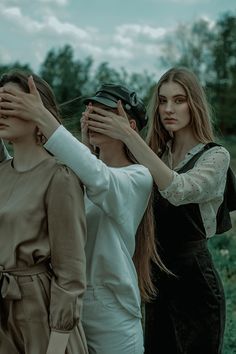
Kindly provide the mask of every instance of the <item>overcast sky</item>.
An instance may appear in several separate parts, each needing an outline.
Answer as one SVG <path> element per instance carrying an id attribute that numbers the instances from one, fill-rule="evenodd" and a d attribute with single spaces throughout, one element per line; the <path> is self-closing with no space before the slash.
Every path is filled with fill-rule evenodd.
<path id="1" fill-rule="evenodd" d="M 0 64 L 7 64 L 18 60 L 23 64 L 28 63 L 36 72 L 43 61 L 49 49 L 56 48 L 69 44 L 74 48 L 75 58 L 83 59 L 87 56 L 92 56 L 96 64 L 106 61 L 115 68 L 125 67 L 128 71 L 139 72 L 147 71 L 153 73 L 157 70 L 157 59 L 160 52 L 161 41 L 166 33 L 174 30 L 179 23 L 191 23 L 202 17 L 207 18 L 210 22 L 214 22 L 224 13 L 228 11 L 236 13 L 236 0 L 0 0 Z"/>

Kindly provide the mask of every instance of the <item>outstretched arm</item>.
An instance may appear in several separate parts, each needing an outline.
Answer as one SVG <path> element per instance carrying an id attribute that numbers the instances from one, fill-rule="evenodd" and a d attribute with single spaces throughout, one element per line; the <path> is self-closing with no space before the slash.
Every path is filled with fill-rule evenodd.
<path id="1" fill-rule="evenodd" d="M 128 119 L 121 103 L 119 100 L 118 105 L 118 111 L 119 115 L 114 114 L 116 113 L 106 111 L 100 108 L 93 106 L 93 113 L 88 114 L 87 125 L 90 130 L 104 134 L 116 139 L 122 140 L 135 157 L 139 163 L 148 168 L 152 175 L 155 182 L 158 186 L 160 190 L 165 189 L 171 182 L 173 178 L 173 172 L 149 147 L 139 134 L 135 130 L 131 128 Z"/>

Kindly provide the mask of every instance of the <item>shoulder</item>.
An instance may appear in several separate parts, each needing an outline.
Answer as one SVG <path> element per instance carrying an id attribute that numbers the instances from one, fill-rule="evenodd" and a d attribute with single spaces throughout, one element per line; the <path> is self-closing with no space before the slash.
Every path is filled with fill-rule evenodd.
<path id="1" fill-rule="evenodd" d="M 145 185 L 149 187 L 153 185 L 153 179 L 151 174 L 148 168 L 140 164 L 134 164 L 129 166 L 128 165 L 125 169 L 125 172 L 133 182 L 133 183 L 137 185 L 143 186 Z"/>
<path id="2" fill-rule="evenodd" d="M 78 176 L 67 166 L 58 160 L 56 159 L 54 159 L 53 166 L 54 164 L 53 183 L 56 183 L 59 187 L 61 184 L 61 187 L 67 187 L 72 184 L 81 188 L 82 188 L 82 184 Z"/>
<path id="3" fill-rule="evenodd" d="M 139 175 L 148 178 L 152 178 L 149 169 L 144 166 L 140 164 L 133 164 L 124 168 L 124 172 L 131 175 Z"/>
<path id="4" fill-rule="evenodd" d="M 229 163 L 230 159 L 230 154 L 228 150 L 224 147 L 221 145 L 216 145 L 209 148 L 204 152 L 199 160 L 210 159 L 212 159 L 212 162 L 216 161 L 225 161 L 225 163 Z"/>

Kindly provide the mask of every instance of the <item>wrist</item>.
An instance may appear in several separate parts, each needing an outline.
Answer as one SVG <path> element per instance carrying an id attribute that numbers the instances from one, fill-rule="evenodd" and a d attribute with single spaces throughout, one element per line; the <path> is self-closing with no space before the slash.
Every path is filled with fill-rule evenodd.
<path id="1" fill-rule="evenodd" d="M 128 146 L 130 141 L 135 134 L 137 134 L 135 130 L 129 126 L 125 131 L 123 135 L 122 142 L 123 140 L 124 144 Z"/>
<path id="2" fill-rule="evenodd" d="M 56 119 L 49 111 L 45 109 L 36 121 L 35 121 L 38 127 L 45 137 L 48 139 L 60 125 L 60 124 Z"/>

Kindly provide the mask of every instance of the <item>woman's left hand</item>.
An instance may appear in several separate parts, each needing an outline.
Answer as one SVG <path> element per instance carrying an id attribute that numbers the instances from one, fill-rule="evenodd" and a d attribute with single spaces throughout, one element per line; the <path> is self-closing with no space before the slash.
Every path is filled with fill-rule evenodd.
<path id="1" fill-rule="evenodd" d="M 111 111 L 107 110 L 94 106 L 92 106 L 93 112 L 88 114 L 88 129 L 111 137 L 125 142 L 125 138 L 129 135 L 130 124 L 125 111 L 122 105 L 121 101 L 118 101 L 117 107 L 119 115 Z"/>

